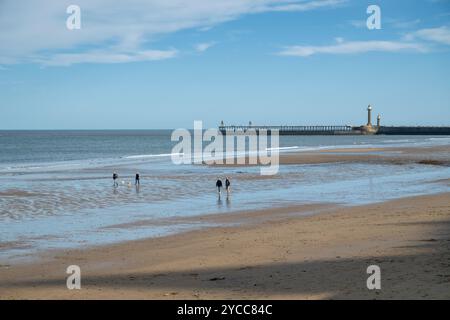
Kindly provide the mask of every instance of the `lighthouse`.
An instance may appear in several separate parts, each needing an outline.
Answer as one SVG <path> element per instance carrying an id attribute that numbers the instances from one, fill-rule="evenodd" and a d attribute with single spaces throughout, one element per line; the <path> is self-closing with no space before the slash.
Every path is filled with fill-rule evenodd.
<path id="1" fill-rule="evenodd" d="M 370 127 L 372 126 L 371 121 L 371 114 L 372 108 L 370 104 L 367 109 L 368 113 L 368 119 L 367 126 Z"/>
<path id="2" fill-rule="evenodd" d="M 380 119 L 381 119 L 380 115 L 378 115 L 377 120 L 377 126 L 372 125 L 372 116 L 371 118 L 372 106 L 370 105 L 368 105 L 367 110 L 367 124 L 360 127 L 361 133 L 364 134 L 369 135 L 376 134 L 378 131 L 380 124 Z"/>

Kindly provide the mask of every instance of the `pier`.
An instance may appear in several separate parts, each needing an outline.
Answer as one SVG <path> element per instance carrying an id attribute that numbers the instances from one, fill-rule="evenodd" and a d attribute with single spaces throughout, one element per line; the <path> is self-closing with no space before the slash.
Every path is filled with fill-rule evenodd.
<path id="1" fill-rule="evenodd" d="M 282 126 L 268 126 L 266 125 L 256 126 L 249 122 L 249 125 L 225 125 L 222 120 L 218 130 L 225 135 L 255 134 L 259 135 L 262 132 L 269 134 L 273 131 L 277 131 L 281 135 L 450 135 L 450 126 L 381 126 L 381 115 L 377 115 L 377 121 L 376 125 L 372 125 L 372 107 L 369 105 L 367 109 L 367 124 L 359 126 L 341 125 L 326 125 L 304 126 L 280 125 Z"/>
<path id="2" fill-rule="evenodd" d="M 333 125 L 329 126 L 252 126 L 254 125 L 242 126 L 231 125 L 229 126 L 219 126 L 219 130 L 224 134 L 247 134 L 251 132 L 258 134 L 262 131 L 267 132 L 268 135 L 273 131 L 277 130 L 279 133 L 279 135 L 349 135 L 354 134 L 354 128 L 350 126 L 337 126 Z"/>

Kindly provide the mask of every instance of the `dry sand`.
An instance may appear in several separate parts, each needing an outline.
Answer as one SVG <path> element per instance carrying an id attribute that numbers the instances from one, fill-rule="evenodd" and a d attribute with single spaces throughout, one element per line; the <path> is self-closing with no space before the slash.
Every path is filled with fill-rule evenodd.
<path id="1" fill-rule="evenodd" d="M 246 224 L 238 227 L 212 228 L 160 238 L 135 241 L 96 248 L 51 252 L 37 261 L 20 265 L 0 265 L 0 299 L 201 299 L 218 298 L 245 299 L 344 299 L 348 298 L 377 299 L 405 298 L 422 299 L 450 299 L 450 193 L 396 200 L 380 204 L 356 207 L 318 206 L 284 208 L 234 214 L 228 217 L 217 216 L 218 219 L 240 221 L 240 217 L 245 217 Z M 82 290 L 66 290 L 66 267 L 73 264 L 80 265 L 82 274 Z M 366 286 L 366 268 L 373 264 L 380 266 L 382 290 L 369 291 Z M 321 210 L 319 214 L 308 216 L 301 215 L 314 209 Z M 209 215 L 206 219 L 217 219 Z"/>

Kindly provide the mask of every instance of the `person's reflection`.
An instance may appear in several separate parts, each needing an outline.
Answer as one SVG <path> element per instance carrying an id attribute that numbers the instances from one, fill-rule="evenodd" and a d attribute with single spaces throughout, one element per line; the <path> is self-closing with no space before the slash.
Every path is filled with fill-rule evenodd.
<path id="1" fill-rule="evenodd" d="M 139 194 L 140 190 L 140 185 L 138 184 L 136 184 L 135 187 L 136 194 Z"/>
<path id="2" fill-rule="evenodd" d="M 369 193 L 373 194 L 374 190 L 374 185 L 373 178 L 371 177 L 369 177 Z"/>
<path id="3" fill-rule="evenodd" d="M 217 205 L 219 208 L 222 207 L 223 203 L 220 195 L 220 193 L 217 199 Z"/>
<path id="4" fill-rule="evenodd" d="M 226 198 L 226 204 L 227 208 L 230 208 L 231 204 L 231 198 L 232 197 L 228 196 Z"/>

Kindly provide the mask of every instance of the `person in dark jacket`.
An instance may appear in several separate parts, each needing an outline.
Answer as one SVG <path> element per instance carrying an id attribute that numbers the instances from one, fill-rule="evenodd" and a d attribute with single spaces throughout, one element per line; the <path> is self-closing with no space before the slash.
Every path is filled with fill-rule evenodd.
<path id="1" fill-rule="evenodd" d="M 114 187 L 118 187 L 118 181 L 117 183 L 118 175 L 115 171 L 113 174 L 113 183 Z"/>
<path id="2" fill-rule="evenodd" d="M 227 195 L 229 195 L 231 191 L 231 183 L 229 177 L 226 177 L 225 183 L 225 187 L 227 192 Z"/>
<path id="3" fill-rule="evenodd" d="M 138 173 L 136 173 L 135 178 L 135 184 L 136 186 L 140 185 L 140 174 Z"/>
<path id="4" fill-rule="evenodd" d="M 217 186 L 219 197 L 221 193 L 221 189 L 223 185 L 221 180 L 220 179 L 219 177 L 218 180 L 216 182 L 216 188 Z"/>

